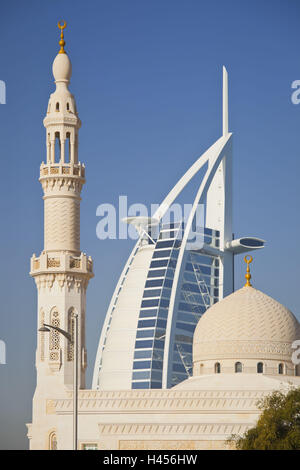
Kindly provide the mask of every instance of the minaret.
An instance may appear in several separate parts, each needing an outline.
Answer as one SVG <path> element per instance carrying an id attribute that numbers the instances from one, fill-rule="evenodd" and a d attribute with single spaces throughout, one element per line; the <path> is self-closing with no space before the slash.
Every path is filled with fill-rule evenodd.
<path id="1" fill-rule="evenodd" d="M 86 351 L 85 346 L 85 327 L 86 291 L 89 280 L 93 275 L 92 259 L 80 250 L 80 193 L 85 180 L 85 166 L 78 161 L 78 133 L 81 123 L 77 112 L 75 100 L 68 88 L 71 75 L 71 62 L 64 49 L 65 44 L 63 33 L 66 24 L 58 25 L 61 31 L 60 50 L 55 59 L 52 68 L 56 86 L 56 90 L 51 94 L 44 123 L 46 130 L 46 161 L 40 165 L 40 180 L 44 194 L 44 249 L 39 257 L 33 255 L 31 259 L 31 275 L 35 280 L 38 291 L 38 329 L 45 323 L 67 330 L 72 335 L 74 334 L 72 312 L 78 313 L 79 335 L 79 388 L 85 388 Z M 37 380 L 37 387 L 34 400 L 55 392 L 59 392 L 72 387 L 73 379 L 73 348 L 63 336 L 54 330 L 49 333 L 38 332 L 36 356 Z"/>

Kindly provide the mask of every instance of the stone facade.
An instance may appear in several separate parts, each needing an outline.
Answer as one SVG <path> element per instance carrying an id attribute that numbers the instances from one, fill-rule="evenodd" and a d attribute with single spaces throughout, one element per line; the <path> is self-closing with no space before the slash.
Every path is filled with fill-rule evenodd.
<path id="1" fill-rule="evenodd" d="M 110 391 L 80 390 L 79 395 L 79 450 L 92 445 L 99 450 L 176 449 L 192 450 L 209 449 L 230 449 L 229 445 L 226 441 L 233 434 L 241 434 L 254 425 L 259 415 L 258 401 L 275 389 L 289 390 L 290 384 L 300 385 L 299 377 L 284 377 L 279 382 L 278 378 L 261 375 L 242 374 L 195 377 L 169 390 L 146 390 Z M 43 411 L 36 422 L 28 426 L 28 434 L 31 449 L 51 449 L 51 437 L 55 431 L 57 449 L 72 449 L 72 416 L 73 404 L 71 391 L 66 391 L 62 397 L 55 394 L 44 401 Z"/>

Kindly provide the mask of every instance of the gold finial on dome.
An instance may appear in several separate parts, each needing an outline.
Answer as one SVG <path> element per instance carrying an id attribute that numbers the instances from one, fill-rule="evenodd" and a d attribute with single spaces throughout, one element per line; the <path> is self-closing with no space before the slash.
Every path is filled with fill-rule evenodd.
<path id="1" fill-rule="evenodd" d="M 66 22 L 64 21 L 62 25 L 59 21 L 58 23 L 58 27 L 61 31 L 59 44 L 61 48 L 59 52 L 60 54 L 63 53 L 65 54 L 65 52 L 64 48 L 65 44 L 63 30 L 64 30 L 66 26 Z"/>
<path id="2" fill-rule="evenodd" d="M 249 265 L 253 260 L 253 257 L 250 255 L 246 255 L 244 258 L 244 260 L 247 265 L 247 271 L 245 275 L 246 281 L 247 281 L 245 285 L 246 286 L 252 286 L 252 284 L 250 282 L 251 277 Z"/>

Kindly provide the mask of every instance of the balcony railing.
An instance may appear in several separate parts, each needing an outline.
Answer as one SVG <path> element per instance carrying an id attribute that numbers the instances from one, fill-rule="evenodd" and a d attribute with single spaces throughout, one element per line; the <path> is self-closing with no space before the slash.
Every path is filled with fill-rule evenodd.
<path id="1" fill-rule="evenodd" d="M 83 179 L 85 176 L 85 168 L 84 166 L 80 164 L 76 165 L 72 164 L 42 164 L 41 166 L 40 173 L 40 177 L 44 177 L 48 175 L 60 175 L 65 176 L 63 175 L 76 176 L 81 176 Z"/>
<path id="2" fill-rule="evenodd" d="M 83 254 L 79 257 L 67 256 L 63 255 L 62 257 L 50 257 L 46 255 L 42 255 L 38 258 L 34 256 L 32 260 L 32 272 L 51 268 L 59 268 L 63 271 L 70 269 L 87 271 L 92 274 L 93 270 L 93 263 L 91 258 Z"/>
<path id="3" fill-rule="evenodd" d="M 56 267 L 60 267 L 60 259 L 58 258 L 48 258 L 47 263 L 47 267 L 49 268 Z"/>
<path id="4" fill-rule="evenodd" d="M 74 258 L 70 259 L 70 268 L 75 268 L 80 269 L 81 267 L 81 262 L 80 258 Z"/>

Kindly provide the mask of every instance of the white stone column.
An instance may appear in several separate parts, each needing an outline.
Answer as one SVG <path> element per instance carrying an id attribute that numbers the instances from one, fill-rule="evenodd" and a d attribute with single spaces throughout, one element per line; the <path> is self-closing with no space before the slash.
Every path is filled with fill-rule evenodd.
<path id="1" fill-rule="evenodd" d="M 63 139 L 61 139 L 61 163 L 65 163 L 65 140 Z"/>

